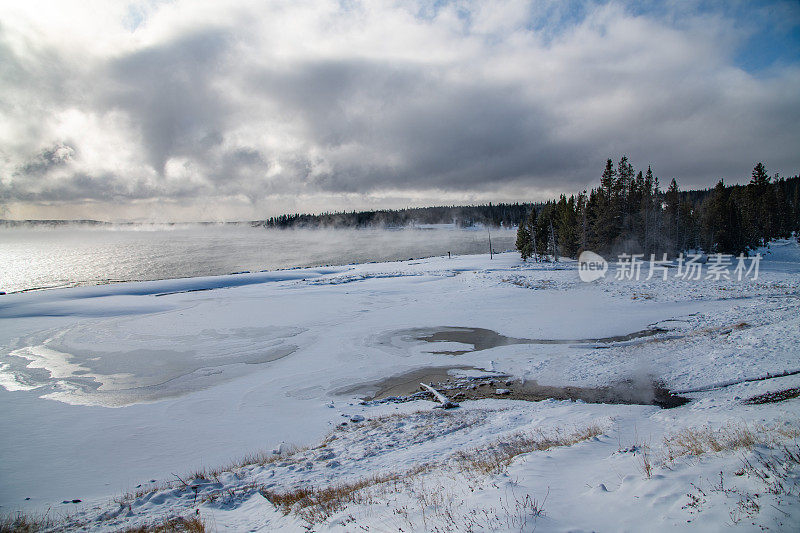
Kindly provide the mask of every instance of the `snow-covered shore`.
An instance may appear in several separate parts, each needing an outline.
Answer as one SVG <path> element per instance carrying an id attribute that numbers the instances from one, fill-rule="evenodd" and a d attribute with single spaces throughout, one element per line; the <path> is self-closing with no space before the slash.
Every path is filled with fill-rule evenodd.
<path id="1" fill-rule="evenodd" d="M 348 504 L 313 526 L 319 530 L 466 529 L 561 531 L 753 527 L 789 530 L 800 523 L 800 499 L 768 488 L 741 465 L 778 453 L 773 441 L 799 427 L 800 400 L 753 405 L 741 401 L 759 394 L 800 387 L 800 374 L 758 381 L 750 379 L 800 370 L 800 253 L 795 242 L 773 244 L 756 281 L 670 280 L 580 282 L 574 264 L 525 264 L 513 253 L 460 257 L 76 288 L 6 296 L 0 302 L 1 391 L 0 450 L 0 512 L 51 510 L 51 514 L 67 513 L 91 530 L 113 530 L 176 515 L 198 514 L 211 530 L 303 530 L 310 523 L 295 512 L 285 515 L 263 496 L 305 486 L 323 487 L 377 475 L 404 475 L 405 485 Z M 651 405 L 611 405 L 551 400 L 536 402 L 490 399 L 466 402 L 445 414 L 426 401 L 362 406 L 353 388 L 420 368 L 454 366 L 487 369 L 543 384 L 594 387 L 625 379 L 635 382 L 663 381 L 671 390 L 689 391 L 690 404 L 666 411 Z M 600 434 L 574 444 L 521 454 L 499 473 L 477 473 L 452 467 L 453 453 L 489 449 L 520 431 L 550 435 L 591 426 L 600 427 Z M 663 439 L 685 428 L 742 428 L 771 427 L 763 445 L 667 460 Z M 481 350 L 454 343 L 432 345 L 402 334 L 413 328 L 450 327 L 484 328 L 512 338 L 576 341 L 555 344 L 512 344 Z M 216 468 L 263 449 L 269 459 L 189 481 L 186 472 Z M 600 345 L 577 341 L 618 336 L 656 327 L 669 330 L 651 337 Z M 282 443 L 311 447 L 299 453 L 270 456 Z M 127 490 L 133 495 L 115 504 L 110 498 Z M 466 353 L 456 356 L 440 353 L 443 347 Z M 787 487 L 797 481 L 796 472 L 787 474 Z"/>

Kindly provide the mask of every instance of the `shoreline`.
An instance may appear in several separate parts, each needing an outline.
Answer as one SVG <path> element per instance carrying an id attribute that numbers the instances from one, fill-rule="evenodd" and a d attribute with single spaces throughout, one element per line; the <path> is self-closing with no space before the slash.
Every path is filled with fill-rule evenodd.
<path id="1" fill-rule="evenodd" d="M 311 268 L 333 267 L 418 260 L 444 256 L 451 250 L 453 256 L 480 254 L 471 238 L 477 233 L 470 229 L 450 228 L 429 230 L 438 236 L 433 241 L 421 240 L 429 229 L 418 227 L 399 228 L 397 232 L 412 231 L 399 245 L 396 252 L 386 257 L 384 242 L 395 232 L 371 228 L 274 230 L 248 227 L 245 234 L 238 231 L 198 235 L 196 244 L 187 234 L 176 238 L 171 231 L 165 231 L 153 242 L 142 238 L 139 231 L 110 232 L 97 242 L 90 239 L 81 245 L 50 239 L 35 239 L 33 251 L 19 249 L 21 242 L 5 242 L 7 264 L 6 285 L 0 288 L 6 294 L 20 294 L 77 287 L 234 275 L 244 273 L 258 273 Z M 44 248 L 53 246 L 56 254 L 67 254 L 66 264 L 59 266 L 49 266 L 26 276 L 16 274 L 28 261 L 41 259 L 46 266 L 50 252 Z M 172 240 L 184 248 L 187 264 L 158 259 L 162 247 Z M 336 240 L 329 240 L 325 237 L 330 231 L 339 232 L 343 235 L 354 232 L 364 235 L 342 250 L 336 247 Z M 71 257 L 86 244 L 83 258 L 97 252 L 96 262 L 114 261 L 118 264 L 130 264 L 124 268 L 97 267 L 90 261 Z M 500 240 L 506 252 L 513 244 L 513 230 L 501 229 L 506 233 Z M 302 259 L 298 254 L 303 248 L 318 247 L 318 251 Z M 210 256 L 196 257 L 198 250 L 209 250 Z M 131 251 L 115 250 L 120 245 L 132 246 Z M 304 236 L 286 240 L 292 233 Z M 375 242 L 369 236 L 376 232 Z"/>
<path id="2" fill-rule="evenodd" d="M 328 273 L 332 273 L 338 269 L 387 264 L 395 264 L 441 258 L 453 259 L 457 258 L 489 256 L 488 252 L 484 254 L 470 254 L 434 255 L 392 260 L 335 264 L 333 263 L 308 266 L 299 266 L 262 270 L 180 277 L 122 280 L 109 280 L 78 282 L 72 285 L 32 288 L 0 293 L 8 296 L 32 293 L 40 293 L 50 291 L 110 286 L 128 284 L 163 283 L 166 287 L 172 282 L 176 282 L 180 285 L 190 280 L 220 280 L 224 278 L 232 278 L 236 276 L 255 276 L 266 274 L 307 271 L 312 275 L 326 269 L 331 269 Z M 155 296 L 162 296 L 186 292 L 206 290 L 244 285 L 250 283 L 212 284 L 205 288 L 201 286 L 197 288 L 172 291 L 163 291 Z M 510 250 L 492 252 L 494 255 L 513 254 L 517 252 Z M 569 263 L 575 261 L 567 258 L 561 264 Z M 260 283 L 260 281 L 253 281 L 252 283 Z"/>

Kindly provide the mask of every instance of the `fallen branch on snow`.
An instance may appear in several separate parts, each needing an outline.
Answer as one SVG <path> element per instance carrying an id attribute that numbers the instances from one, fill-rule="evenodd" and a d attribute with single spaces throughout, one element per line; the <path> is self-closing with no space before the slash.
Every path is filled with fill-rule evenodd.
<path id="1" fill-rule="evenodd" d="M 424 383 L 419 383 L 422 387 L 432 393 L 436 400 L 440 402 L 439 408 L 447 409 L 454 408 L 459 406 L 459 404 L 450 400 L 442 394 L 437 391 L 432 387 Z"/>

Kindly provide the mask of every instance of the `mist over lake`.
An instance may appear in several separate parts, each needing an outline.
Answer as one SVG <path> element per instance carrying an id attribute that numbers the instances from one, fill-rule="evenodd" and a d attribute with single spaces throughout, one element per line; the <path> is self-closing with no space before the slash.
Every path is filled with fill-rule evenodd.
<path id="1" fill-rule="evenodd" d="M 227 274 L 238 272 L 375 261 L 388 261 L 439 255 L 488 253 L 488 237 L 486 228 L 457 228 L 451 225 L 423 226 L 398 229 L 313 229 L 273 230 L 242 225 L 188 225 L 129 225 L 94 227 L 74 225 L 61 227 L 21 227 L 0 229 L 0 290 L 8 293 L 34 289 L 137 280 L 149 280 Z M 513 248 L 514 230 L 492 228 L 491 232 L 492 246 L 495 251 Z"/>

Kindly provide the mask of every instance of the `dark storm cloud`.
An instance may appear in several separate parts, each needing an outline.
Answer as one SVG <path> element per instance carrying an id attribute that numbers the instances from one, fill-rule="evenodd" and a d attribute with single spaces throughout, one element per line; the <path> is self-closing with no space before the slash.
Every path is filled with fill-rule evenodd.
<path id="1" fill-rule="evenodd" d="M 224 96 L 213 87 L 213 82 L 224 73 L 225 62 L 232 40 L 230 31 L 213 28 L 196 32 L 167 43 L 147 48 L 112 62 L 107 68 L 106 78 L 111 89 L 102 98 L 106 105 L 124 110 L 137 119 L 149 162 L 156 170 L 163 170 L 166 160 L 175 156 L 197 156 L 220 142 L 225 128 L 225 119 L 229 112 Z"/>
<path id="2" fill-rule="evenodd" d="M 549 135 L 555 119 L 537 105 L 527 101 L 518 88 L 498 87 L 487 84 L 482 87 L 453 85 L 438 87 L 435 92 L 420 97 L 406 107 L 392 110 L 387 125 L 388 149 L 393 144 L 402 147 L 402 159 L 409 162 L 403 177 L 411 187 L 428 186 L 447 189 L 461 186 L 480 189 L 535 175 L 547 178 L 564 169 L 564 156 L 575 149 L 567 143 L 560 146 L 552 142 Z"/>
<path id="3" fill-rule="evenodd" d="M 43 181 L 12 182 L 7 189 L 7 194 L 14 199 L 22 201 L 41 201 L 48 202 L 59 201 L 70 202 L 87 200 L 120 200 L 146 198 L 151 196 L 156 191 L 148 190 L 139 183 L 128 181 L 124 181 L 113 175 L 90 175 L 75 173 L 63 180 Z"/>
<path id="4" fill-rule="evenodd" d="M 565 161 L 578 148 L 568 143 L 552 143 L 548 133 L 557 119 L 536 104 L 527 100 L 519 87 L 495 84 L 488 80 L 450 81 L 437 68 L 417 65 L 346 60 L 308 63 L 294 66 L 290 69 L 262 72 L 252 80 L 252 88 L 301 119 L 307 139 L 334 153 L 342 146 L 355 146 L 362 149 L 350 157 L 331 156 L 332 169 L 315 179 L 315 185 L 330 191 L 361 191 L 384 187 L 411 188 L 486 188 L 536 175 L 564 177 Z M 389 160 L 401 162 L 394 165 L 387 164 Z M 369 154 L 378 154 L 379 158 L 371 159 Z"/>
<path id="5" fill-rule="evenodd" d="M 90 201 L 123 202 L 156 198 L 166 198 L 178 200 L 195 198 L 207 190 L 190 182 L 184 182 L 167 186 L 158 186 L 143 179 L 133 179 L 112 173 L 87 174 L 79 172 L 73 172 L 60 179 L 55 180 L 37 179 L 30 179 L 23 181 L 13 181 L 3 187 L 5 197 L 19 201 L 40 202 L 79 202 Z"/>

